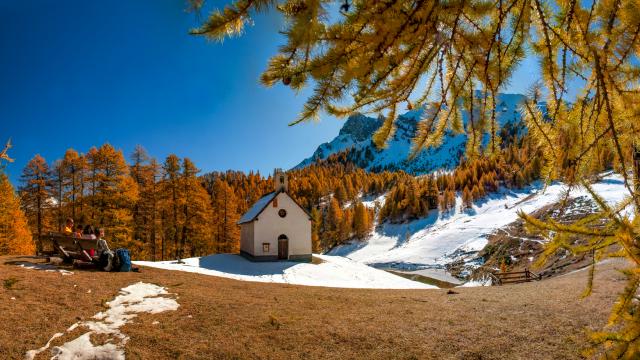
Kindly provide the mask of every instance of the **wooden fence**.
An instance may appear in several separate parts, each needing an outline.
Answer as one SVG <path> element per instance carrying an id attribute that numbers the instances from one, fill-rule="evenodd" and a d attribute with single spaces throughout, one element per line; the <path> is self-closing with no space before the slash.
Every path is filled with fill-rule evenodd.
<path id="1" fill-rule="evenodd" d="M 494 285 L 500 285 L 521 283 L 533 281 L 538 281 L 542 279 L 541 275 L 535 273 L 527 269 L 523 271 L 505 272 L 491 273 L 491 277 Z"/>

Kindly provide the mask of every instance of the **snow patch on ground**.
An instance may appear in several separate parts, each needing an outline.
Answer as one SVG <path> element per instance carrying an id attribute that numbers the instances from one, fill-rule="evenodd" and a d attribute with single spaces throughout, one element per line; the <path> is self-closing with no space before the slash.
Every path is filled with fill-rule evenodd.
<path id="1" fill-rule="evenodd" d="M 373 209 L 377 206 L 382 206 L 385 202 L 387 194 L 386 193 L 378 196 L 369 196 L 361 198 L 362 202 L 362 203 L 365 207 Z"/>
<path id="2" fill-rule="evenodd" d="M 486 279 L 468 281 L 458 287 L 473 287 L 488 286 L 492 286 L 492 280 L 489 278 L 484 278 Z"/>
<path id="3" fill-rule="evenodd" d="M 146 266 L 168 270 L 176 270 L 229 278 L 238 280 L 259 282 L 282 283 L 301 285 L 348 288 L 410 289 L 436 288 L 436 287 L 406 279 L 339 256 L 317 255 L 313 256 L 321 260 L 320 264 L 282 261 L 278 262 L 252 262 L 238 255 L 230 254 L 219 254 L 196 258 L 183 259 L 184 265 L 169 261 L 161 262 L 133 261 L 137 265 Z"/>
<path id="4" fill-rule="evenodd" d="M 108 309 L 93 316 L 93 320 L 83 321 L 74 324 L 64 333 L 55 333 L 46 345 L 36 350 L 27 351 L 25 358 L 30 360 L 40 353 L 48 349 L 53 340 L 80 327 L 90 330 L 77 338 L 62 345 L 51 348 L 52 360 L 113 359 L 125 359 L 124 348 L 129 338 L 119 331 L 121 327 L 142 313 L 156 314 L 161 312 L 177 310 L 179 304 L 172 298 L 161 296 L 162 295 L 169 295 L 165 288 L 152 284 L 139 282 L 119 290 L 120 294 L 111 301 L 107 303 Z M 103 344 L 92 344 L 91 339 L 91 334 L 108 334 L 108 340 Z"/>

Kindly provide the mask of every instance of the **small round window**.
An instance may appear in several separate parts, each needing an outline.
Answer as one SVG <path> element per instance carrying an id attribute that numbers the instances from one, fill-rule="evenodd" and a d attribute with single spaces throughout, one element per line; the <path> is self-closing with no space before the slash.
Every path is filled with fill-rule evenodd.
<path id="1" fill-rule="evenodd" d="M 283 218 L 286 217 L 287 213 L 285 209 L 281 209 L 278 211 L 278 215 Z"/>

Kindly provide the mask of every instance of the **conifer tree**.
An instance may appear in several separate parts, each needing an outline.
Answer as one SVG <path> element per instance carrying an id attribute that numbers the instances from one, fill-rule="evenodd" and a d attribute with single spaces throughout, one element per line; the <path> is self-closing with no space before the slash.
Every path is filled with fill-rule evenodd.
<path id="1" fill-rule="evenodd" d="M 137 145 L 131 156 L 132 163 L 130 167 L 131 176 L 133 180 L 137 185 L 139 193 L 138 201 L 132 207 L 132 218 L 133 224 L 132 235 L 134 240 L 137 240 L 144 244 L 145 250 L 140 255 L 144 257 L 146 253 L 149 253 L 152 260 L 155 260 L 158 231 L 158 194 L 159 188 L 158 183 L 160 176 L 160 167 L 155 159 L 151 158 L 142 146 Z"/>
<path id="2" fill-rule="evenodd" d="M 344 215 L 342 210 L 337 200 L 332 197 L 328 208 L 327 215 L 325 236 L 328 247 L 331 248 L 339 242 L 344 221 Z"/>
<path id="3" fill-rule="evenodd" d="M 454 191 L 451 189 L 447 189 L 444 194 L 445 202 L 445 208 L 448 210 L 454 209 L 456 204 L 456 197 Z"/>
<path id="4" fill-rule="evenodd" d="M 97 147 L 91 147 L 85 156 L 87 163 L 87 176 L 85 179 L 87 190 L 88 204 L 87 215 L 89 222 L 95 223 L 96 219 L 97 191 L 98 177 L 99 169 L 102 163 L 98 151 Z M 60 171 L 60 176 L 63 176 Z"/>
<path id="5" fill-rule="evenodd" d="M 213 224 L 215 231 L 213 236 L 217 252 L 226 253 L 239 251 L 239 228 L 237 224 L 241 216 L 237 211 L 237 200 L 232 188 L 224 181 L 218 179 L 213 185 L 212 197 L 213 219 Z"/>
<path id="6" fill-rule="evenodd" d="M 461 210 L 471 209 L 472 208 L 473 198 L 472 192 L 469 188 L 468 186 L 465 186 L 463 191 L 462 194 L 462 206 Z"/>
<path id="7" fill-rule="evenodd" d="M 436 182 L 432 177 L 427 178 L 429 179 L 427 187 L 427 195 L 428 195 L 427 199 L 428 209 L 430 210 L 437 209 L 438 203 L 438 199 L 440 191 L 439 192 L 437 180 Z"/>
<path id="8" fill-rule="evenodd" d="M 334 194 L 334 196 L 340 205 L 344 205 L 348 197 L 347 193 L 344 186 L 343 185 L 341 181 L 336 188 Z"/>
<path id="9" fill-rule="evenodd" d="M 188 250 L 191 255 L 195 257 L 196 253 L 205 254 L 208 246 L 207 239 L 210 238 L 211 230 L 210 221 L 212 212 L 210 199 L 209 195 L 201 184 L 196 175 L 199 171 L 190 159 L 184 158 L 182 164 L 182 182 L 184 202 L 183 203 L 183 222 L 180 244 L 180 253 L 184 256 L 185 246 L 188 246 Z M 231 225 L 237 228 L 236 222 L 238 221 L 237 211 L 233 211 L 233 215 L 227 215 L 227 220 L 230 222 L 236 221 Z M 234 199 L 229 199 L 228 207 L 232 210 L 236 210 L 237 206 Z M 234 244 L 228 248 L 230 252 L 236 249 L 234 238 Z M 228 238 L 234 237 L 238 233 L 228 234 Z"/>
<path id="10" fill-rule="evenodd" d="M 151 248 L 151 260 L 155 262 L 157 254 L 157 242 L 159 235 L 159 222 L 160 218 L 159 213 L 160 209 L 159 204 L 159 197 L 158 192 L 161 167 L 155 158 L 152 158 L 148 166 L 149 172 L 152 178 L 152 184 L 141 190 L 140 199 L 148 205 L 146 214 L 150 221 L 147 227 L 147 231 L 149 232 L 149 240 Z"/>
<path id="11" fill-rule="evenodd" d="M 63 177 L 63 186 L 65 193 L 64 197 L 65 203 L 69 204 L 70 208 L 70 214 L 72 218 L 76 219 L 80 217 L 80 205 L 83 200 L 84 175 L 85 171 L 85 159 L 73 149 L 68 149 L 65 154 L 61 164 Z"/>
<path id="12" fill-rule="evenodd" d="M 63 199 L 64 195 L 64 186 L 63 188 L 64 178 L 63 169 L 61 159 L 54 162 L 50 172 L 49 184 L 50 186 L 50 192 L 55 200 L 54 211 L 54 215 L 56 226 L 58 232 L 62 232 L 62 227 L 64 223 L 65 219 L 64 203 Z"/>
<path id="13" fill-rule="evenodd" d="M 320 240 L 320 233 L 322 225 L 322 217 L 320 213 L 316 207 L 313 207 L 310 213 L 312 221 L 312 249 L 314 253 L 318 253 L 324 250 L 322 244 Z"/>
<path id="14" fill-rule="evenodd" d="M 149 221 L 145 215 L 147 215 L 145 200 L 149 200 L 142 197 L 143 192 L 149 188 L 154 180 L 152 174 L 147 167 L 147 165 L 150 159 L 145 149 L 141 145 L 136 145 L 134 151 L 130 156 L 132 163 L 130 167 L 130 173 L 133 180 L 137 185 L 140 193 L 139 201 L 134 204 L 132 208 L 133 226 L 132 234 L 134 239 L 136 240 L 145 238 L 146 231 L 146 225 Z"/>
<path id="15" fill-rule="evenodd" d="M 0 171 L 0 255 L 27 255 L 35 253 L 35 248 L 27 222 L 27 218 L 20 207 L 20 201 L 6 175 Z"/>
<path id="16" fill-rule="evenodd" d="M 50 206 L 49 168 L 44 158 L 38 154 L 31 159 L 24 169 L 21 179 L 22 185 L 19 189 L 22 207 L 31 226 L 31 233 L 37 236 L 36 244 L 38 253 L 42 248 L 39 238 L 43 233 L 43 229 L 49 226 L 45 212 Z"/>
<path id="17" fill-rule="evenodd" d="M 163 165 L 164 177 L 162 184 L 162 188 L 161 192 L 167 216 L 164 217 L 163 226 L 164 238 L 167 240 L 171 239 L 174 245 L 170 248 L 174 251 L 173 258 L 177 256 L 177 250 L 180 233 L 179 211 L 182 201 L 180 194 L 180 159 L 174 154 L 170 154 L 165 160 Z"/>
<path id="18" fill-rule="evenodd" d="M 132 238 L 132 222 L 131 207 L 138 199 L 138 190 L 137 185 L 130 176 L 129 167 L 125 160 L 122 151 L 116 149 L 109 144 L 104 144 L 96 151 L 94 162 L 96 167 L 95 182 L 95 193 L 93 197 L 95 215 L 94 226 L 104 227 L 114 246 L 141 247 Z"/>
<path id="19" fill-rule="evenodd" d="M 359 239 L 364 239 L 368 235 L 371 228 L 371 224 L 368 211 L 362 202 L 358 202 L 355 206 L 354 212 L 353 223 L 353 232 L 355 237 Z"/>
<path id="20" fill-rule="evenodd" d="M 338 227 L 337 240 L 337 244 L 340 244 L 351 238 L 352 234 L 354 213 L 352 209 L 351 208 L 343 210 L 343 216 L 342 221 L 339 222 Z"/>
<path id="21" fill-rule="evenodd" d="M 0 149 L 0 255 L 23 255 L 32 254 L 35 249 L 28 226 L 26 217 L 20 207 L 20 201 L 7 177 L 4 173 L 4 167 L 7 162 L 13 162 L 13 159 L 9 157 L 8 151 L 11 147 L 11 143 L 9 140 L 1 151 Z"/>

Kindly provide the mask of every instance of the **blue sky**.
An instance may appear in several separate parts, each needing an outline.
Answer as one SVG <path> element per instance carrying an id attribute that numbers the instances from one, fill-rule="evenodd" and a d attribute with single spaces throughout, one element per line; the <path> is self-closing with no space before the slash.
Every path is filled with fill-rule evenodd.
<path id="1" fill-rule="evenodd" d="M 232 169 L 236 170 L 269 172 L 275 167 L 290 168 L 312 153 L 318 145 L 336 136 L 343 121 L 324 116 L 321 122 L 288 127 L 287 123 L 296 117 L 309 91 L 296 94 L 282 84 L 268 90 L 258 83 L 259 76 L 282 39 L 277 32 L 281 25 L 276 14 L 258 16 L 242 37 L 229 39 L 221 44 L 188 35 L 188 30 L 196 24 L 194 15 L 185 12 L 186 2 L 179 0 L 137 0 L 108 2 L 69 0 L 2 0 L 0 4 L 0 143 L 11 137 L 14 144 L 11 154 L 17 161 L 6 169 L 15 184 L 27 160 L 39 153 L 50 162 L 62 156 L 68 147 L 85 153 L 91 146 L 108 142 L 123 150 L 127 158 L 137 143 L 141 144 L 154 156 L 161 160 L 171 153 L 190 158 L 204 171 Z M 535 62 L 529 60 L 521 68 L 508 91 L 521 93 L 532 83 L 531 76 Z"/>

